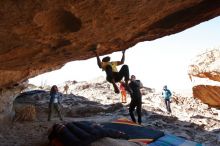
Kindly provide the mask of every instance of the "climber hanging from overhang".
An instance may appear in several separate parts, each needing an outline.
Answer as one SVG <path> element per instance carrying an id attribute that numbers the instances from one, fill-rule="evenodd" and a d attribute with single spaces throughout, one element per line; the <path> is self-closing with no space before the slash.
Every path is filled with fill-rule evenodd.
<path id="1" fill-rule="evenodd" d="M 129 69 L 128 65 L 123 65 L 120 70 L 120 71 L 117 70 L 117 66 L 124 64 L 125 58 L 125 50 L 122 51 L 122 56 L 121 61 L 110 61 L 110 57 L 108 56 L 104 57 L 101 62 L 99 57 L 98 50 L 100 48 L 100 44 L 99 43 L 94 51 L 94 52 L 96 55 L 97 59 L 97 63 L 99 67 L 100 68 L 104 71 L 106 72 L 106 80 L 112 84 L 114 88 L 115 93 L 120 93 L 120 92 L 116 83 L 121 81 L 123 78 L 124 77 L 126 89 L 129 91 L 130 91 L 128 86 L 129 76 Z"/>

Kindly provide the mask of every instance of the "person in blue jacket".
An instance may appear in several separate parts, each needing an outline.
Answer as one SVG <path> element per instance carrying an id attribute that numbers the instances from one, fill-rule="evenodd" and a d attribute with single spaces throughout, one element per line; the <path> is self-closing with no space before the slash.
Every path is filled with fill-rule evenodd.
<path id="1" fill-rule="evenodd" d="M 171 97 L 172 95 L 171 91 L 167 88 L 167 86 L 166 84 L 163 88 L 162 94 L 165 102 L 166 107 L 168 112 L 171 113 L 170 102 Z"/>
<path id="2" fill-rule="evenodd" d="M 53 111 L 53 109 L 55 109 L 59 116 L 60 120 L 63 120 L 63 117 L 62 117 L 60 108 L 61 104 L 61 98 L 59 92 L 58 94 L 58 89 L 56 85 L 53 85 L 50 91 L 50 95 L 49 108 L 48 121 L 52 120 L 51 119 L 51 115 Z"/>

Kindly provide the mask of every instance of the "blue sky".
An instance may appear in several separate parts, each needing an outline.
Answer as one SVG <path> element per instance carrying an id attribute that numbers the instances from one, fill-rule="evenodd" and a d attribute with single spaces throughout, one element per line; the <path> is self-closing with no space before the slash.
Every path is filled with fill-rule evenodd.
<path id="1" fill-rule="evenodd" d="M 216 48 L 220 48 L 220 16 L 213 19 L 202 23 L 198 25 L 176 34 L 168 36 L 152 41 L 148 41 L 139 43 L 134 46 L 126 51 L 126 58 L 125 63 L 129 65 L 130 69 L 130 74 L 135 74 L 137 78 L 141 80 L 145 86 L 154 88 L 159 89 L 166 84 L 170 89 L 175 90 L 187 90 L 192 88 L 192 84 L 188 77 L 187 72 L 188 67 L 194 57 L 200 53 L 208 49 Z M 93 79 L 100 76 L 105 76 L 105 72 L 101 71 L 98 67 L 96 63 L 96 58 L 86 60 L 82 61 L 76 61 L 68 63 L 62 68 L 58 70 L 43 74 L 29 80 L 33 84 L 40 85 L 45 83 L 50 85 L 55 84 L 59 84 L 67 80 L 85 81 Z M 111 60 L 121 60 L 121 52 L 116 52 L 108 55 L 111 56 Z"/>

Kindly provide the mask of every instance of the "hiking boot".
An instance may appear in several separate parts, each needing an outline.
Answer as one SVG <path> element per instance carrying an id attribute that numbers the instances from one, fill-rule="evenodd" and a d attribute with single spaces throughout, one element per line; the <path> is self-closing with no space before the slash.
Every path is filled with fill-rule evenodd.
<path id="1" fill-rule="evenodd" d="M 115 83 L 114 85 L 113 83 L 114 91 L 115 93 L 119 94 L 120 92 L 120 91 Z"/>

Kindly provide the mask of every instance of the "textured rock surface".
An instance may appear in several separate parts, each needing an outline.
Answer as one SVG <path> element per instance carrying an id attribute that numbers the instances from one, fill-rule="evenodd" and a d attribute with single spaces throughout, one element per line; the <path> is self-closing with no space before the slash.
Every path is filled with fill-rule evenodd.
<path id="1" fill-rule="evenodd" d="M 1 89 L 0 92 L 0 122 L 4 122 L 12 119 L 9 119 L 13 116 L 12 113 L 13 115 L 12 111 L 13 107 L 13 102 L 17 95 L 20 94 L 21 91 L 25 88 L 26 84 L 21 84 L 21 85 L 8 89 Z"/>
<path id="2" fill-rule="evenodd" d="M 220 94 L 219 96 L 220 91 L 220 87 L 218 86 L 202 85 L 197 85 L 199 86 L 194 86 L 193 89 L 193 96 L 198 98 L 202 100 L 205 103 L 211 106 L 216 107 L 220 107 Z"/>
<path id="3" fill-rule="evenodd" d="M 189 75 L 198 77 L 203 78 L 207 78 L 214 81 L 220 81 L 220 50 L 218 49 L 214 49 L 205 52 L 199 55 L 193 60 L 193 64 L 189 66 Z"/>
<path id="4" fill-rule="evenodd" d="M 194 77 L 202 78 L 206 78 L 206 80 L 203 79 L 203 83 L 202 80 L 198 80 L 194 81 L 196 85 L 193 88 L 193 93 L 194 97 L 201 99 L 204 103 L 206 103 L 211 106 L 216 107 L 220 107 L 220 94 L 219 96 L 220 88 L 220 82 L 219 84 L 220 78 L 220 50 L 216 49 L 214 49 L 205 52 L 195 58 L 193 63 L 189 68 L 189 75 L 191 79 L 196 78 Z"/>
<path id="5" fill-rule="evenodd" d="M 159 0 L 155 1 L 151 0 L 137 0 L 139 1 L 128 0 L 124 1 L 120 0 L 109 1 L 111 0 L 83 0 L 79 1 L 71 0 L 64 1 L 56 0 L 20 0 L 16 1 L 12 0 L 1 0 L 0 5 L 0 88 L 5 87 L 12 86 L 29 78 L 35 76 L 44 72 L 53 70 L 60 67 L 67 62 L 77 60 L 82 60 L 94 57 L 92 50 L 94 45 L 101 43 L 101 48 L 97 51 L 102 55 L 121 50 L 126 49 L 141 41 L 151 40 L 175 33 L 220 15 L 220 0 Z"/>

